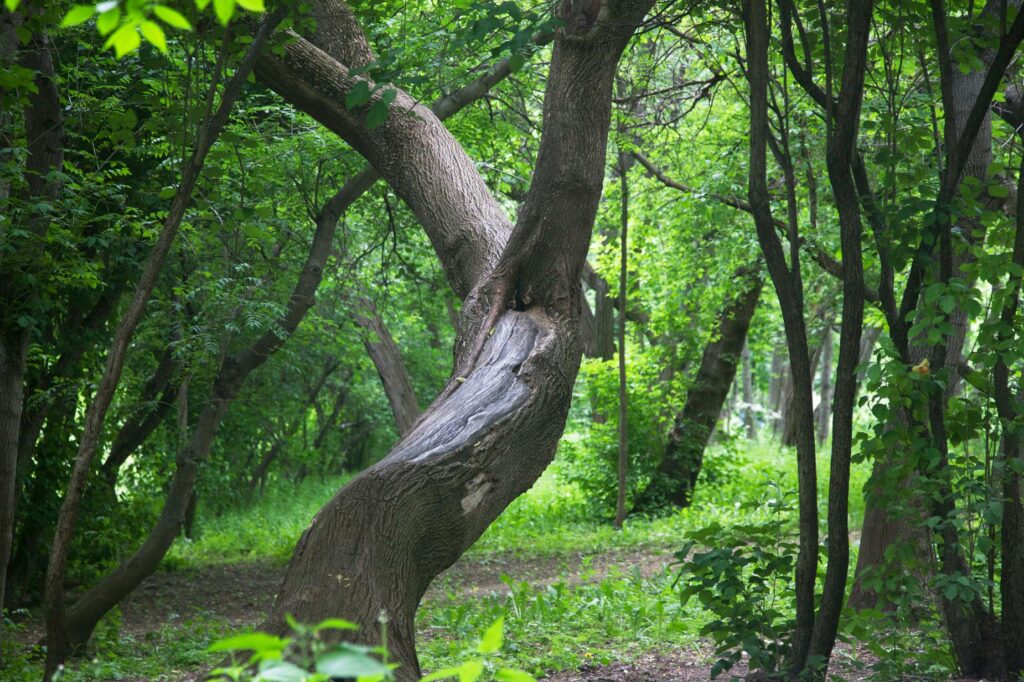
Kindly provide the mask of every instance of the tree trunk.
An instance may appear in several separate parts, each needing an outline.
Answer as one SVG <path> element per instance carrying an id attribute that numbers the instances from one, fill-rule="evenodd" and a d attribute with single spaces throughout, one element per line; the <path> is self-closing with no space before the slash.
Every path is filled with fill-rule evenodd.
<path id="1" fill-rule="evenodd" d="M 832 412 L 832 374 L 833 352 L 833 338 L 831 324 L 826 327 L 824 338 L 822 342 L 821 367 L 819 392 L 820 398 L 817 413 L 817 439 L 819 444 L 823 444 L 828 438 Z"/>
<path id="2" fill-rule="evenodd" d="M 745 284 L 739 296 L 728 303 L 719 318 L 712 338 L 705 347 L 697 374 L 689 388 L 684 406 L 675 418 L 669 437 L 665 453 L 655 476 L 636 502 L 637 509 L 648 509 L 666 500 L 675 506 L 684 507 L 690 505 L 703 460 L 703 454 L 735 378 L 737 362 L 742 351 L 763 285 L 762 277 L 752 267 L 737 273 L 736 280 Z"/>
<path id="3" fill-rule="evenodd" d="M 748 440 L 755 440 L 757 436 L 755 417 L 753 407 L 754 396 L 753 395 L 753 385 L 751 359 L 751 354 L 748 343 L 745 343 L 742 352 L 742 379 L 744 410 L 744 422 L 746 429 L 746 436 Z"/>
<path id="4" fill-rule="evenodd" d="M 258 70 L 261 80 L 329 126 L 364 154 L 412 209 L 434 244 L 453 290 L 467 298 L 462 310 L 453 377 L 440 396 L 386 458 L 358 475 L 321 510 L 300 540 L 266 627 L 273 631 L 286 631 L 285 613 L 307 622 L 340 615 L 361 624 L 357 639 L 376 643 L 380 613 L 388 614 L 388 641 L 402 681 L 419 678 L 414 639 L 414 615 L 420 599 L 434 577 L 454 562 L 517 495 L 527 490 L 550 462 L 565 423 L 581 353 L 578 339 L 580 278 L 601 191 L 611 108 L 611 88 L 620 54 L 651 3 L 639 2 L 577 4 L 566 2 L 560 10 L 567 28 L 554 47 L 546 88 L 543 131 L 535 171 L 527 197 L 513 230 L 465 153 L 431 113 L 399 91 L 387 123 L 368 131 L 360 112 L 343 108 L 344 95 L 360 81 L 341 63 L 299 38 L 288 43 L 283 58 L 265 57 Z"/>
<path id="5" fill-rule="evenodd" d="M 359 302 L 367 314 L 354 313 L 355 322 L 367 332 L 364 345 L 377 371 L 393 414 L 399 436 L 404 435 L 412 428 L 420 414 L 420 408 L 400 350 L 371 301 L 364 299 Z"/>
<path id="6" fill-rule="evenodd" d="M 620 149 L 618 162 L 621 185 L 621 213 L 619 242 L 620 252 L 619 299 L 618 352 L 618 400 L 619 404 L 617 482 L 616 510 L 613 526 L 621 530 L 626 514 L 627 481 L 629 458 L 628 424 L 628 392 L 626 366 L 626 321 L 628 273 L 628 168 L 624 154 Z"/>
<path id="7" fill-rule="evenodd" d="M 62 108 L 54 74 L 50 42 L 45 35 L 34 34 L 20 54 L 21 66 L 34 72 L 35 91 L 28 94 L 24 117 L 27 157 L 25 164 L 26 189 L 17 193 L 15 211 L 6 211 L 29 236 L 16 252 L 0 255 L 0 297 L 5 313 L 0 338 L 0 412 L 0 615 L 3 610 L 7 571 L 13 540 L 17 499 L 17 472 L 27 353 L 32 331 L 17 319 L 23 312 L 30 318 L 39 312 L 33 309 L 36 300 L 35 285 L 25 279 L 25 274 L 36 275 L 37 259 L 42 253 L 50 222 L 50 213 L 27 205 L 34 202 L 54 205 L 61 191 L 61 182 L 51 176 L 64 166 L 64 134 Z M 6 62 L 18 53 L 18 46 L 12 34 L 20 23 L 21 16 L 7 13 L 1 21 L 0 44 Z"/>

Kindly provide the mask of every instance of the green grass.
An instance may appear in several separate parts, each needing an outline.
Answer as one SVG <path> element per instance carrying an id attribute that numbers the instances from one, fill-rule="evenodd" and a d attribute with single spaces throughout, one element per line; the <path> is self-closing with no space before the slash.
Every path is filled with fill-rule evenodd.
<path id="1" fill-rule="evenodd" d="M 243 506 L 213 518 L 200 518 L 196 525 L 198 532 L 194 540 L 179 538 L 169 552 L 165 562 L 170 566 L 197 566 L 215 563 L 235 563 L 256 560 L 271 560 L 283 563 L 289 559 L 301 534 L 309 524 L 313 516 L 346 482 L 348 476 L 319 479 L 308 479 L 297 485 L 284 483 L 269 487 L 266 493 L 252 504 Z"/>
<path id="2" fill-rule="evenodd" d="M 699 629 L 709 618 L 694 604 L 681 608 L 670 570 L 646 577 L 629 565 L 614 566 L 601 574 L 586 569 L 590 557 L 643 550 L 670 553 L 680 546 L 692 530 L 716 522 L 726 525 L 761 521 L 768 511 L 742 503 L 764 498 L 775 484 L 795 494 L 795 453 L 774 443 L 737 441 L 732 447 L 713 445 L 706 454 L 707 471 L 715 480 L 704 482 L 690 508 L 656 518 L 632 517 L 616 532 L 606 520 L 596 519 L 583 493 L 559 477 L 559 461 L 497 519 L 468 553 L 472 560 L 538 559 L 561 569 L 544 569 L 557 575 L 539 575 L 534 582 L 512 582 L 486 592 L 445 591 L 425 603 L 418 616 L 421 662 L 428 670 L 450 665 L 474 648 L 481 633 L 500 615 L 505 618 L 506 642 L 499 663 L 537 673 L 631 659 L 642 653 L 666 648 L 697 647 Z M 340 478 L 274 486 L 253 503 L 215 517 L 198 518 L 196 540 L 178 540 L 165 561 L 165 569 L 266 560 L 286 562 L 312 517 L 346 481 Z M 176 679 L 176 671 L 200 668 L 215 662 L 205 651 L 210 642 L 232 630 L 226 622 L 207 616 L 184 623 L 169 624 L 141 640 L 117 635 L 116 618 L 102 628 L 92 657 L 72 664 L 64 680 Z M 854 465 L 851 488 L 851 527 L 858 528 L 863 514 L 862 488 L 870 471 L 867 464 Z M 38 680 L 39 664 L 22 653 L 8 658 L 5 680 Z M 828 475 L 828 450 L 819 449 L 819 503 L 823 525 Z M 583 556 L 583 573 L 569 574 L 569 557 Z"/>

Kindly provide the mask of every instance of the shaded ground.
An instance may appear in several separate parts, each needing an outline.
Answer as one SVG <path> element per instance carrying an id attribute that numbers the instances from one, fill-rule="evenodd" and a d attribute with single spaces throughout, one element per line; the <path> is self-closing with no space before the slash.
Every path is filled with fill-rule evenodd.
<path id="1" fill-rule="evenodd" d="M 212 617 L 227 622 L 235 629 L 258 626 L 270 608 L 284 573 L 284 565 L 253 562 L 164 571 L 151 576 L 122 606 L 122 633 L 142 642 L 166 625 L 180 624 L 198 616 Z M 464 558 L 436 580 L 424 599 L 470 599 L 477 595 L 509 592 L 504 576 L 515 582 L 527 581 L 534 585 L 599 581 L 614 567 L 637 570 L 646 577 L 660 571 L 673 560 L 671 553 L 647 550 L 610 552 L 589 556 L 574 555 L 545 558 L 525 558 L 509 555 Z M 557 672 L 546 678 L 552 682 L 685 682 L 710 679 L 710 669 L 714 658 L 709 646 L 697 647 L 655 653 L 639 653 L 635 660 Z M 835 660 L 842 669 L 842 680 L 867 679 L 863 674 L 850 669 L 847 647 L 840 647 Z M 42 624 L 34 617 L 18 638 L 30 643 L 42 636 Z M 747 669 L 742 663 L 720 679 L 746 675 Z M 180 680 L 195 680 L 207 669 L 205 665 Z M 431 637 L 434 633 L 422 632 L 421 636 Z"/>

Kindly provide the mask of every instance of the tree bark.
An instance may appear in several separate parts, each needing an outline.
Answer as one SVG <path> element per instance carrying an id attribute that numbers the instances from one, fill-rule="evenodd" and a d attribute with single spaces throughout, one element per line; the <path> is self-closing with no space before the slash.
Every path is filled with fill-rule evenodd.
<path id="1" fill-rule="evenodd" d="M 461 315 L 454 376 L 443 392 L 387 457 L 357 476 L 318 514 L 301 539 L 265 628 L 284 631 L 286 612 L 305 622 L 339 614 L 363 626 L 356 638 L 376 642 L 378 615 L 388 613 L 388 645 L 401 667 L 395 672 L 401 681 L 418 678 L 413 622 L 419 600 L 434 577 L 453 563 L 513 499 L 530 487 L 551 459 L 566 418 L 581 352 L 578 340 L 580 277 L 602 186 L 613 80 L 620 54 L 651 3 L 645 2 L 563 4 L 566 31 L 556 40 L 546 88 L 543 132 L 532 184 L 514 230 L 474 170 L 472 162 L 430 112 L 399 92 L 388 122 L 368 132 L 362 124 L 362 111 L 350 112 L 337 105 L 358 80 L 343 65 L 300 38 L 287 45 L 283 59 L 269 58 L 258 68 L 260 78 L 354 144 L 409 205 L 432 240 L 453 289 L 466 299 Z"/>
<path id="2" fill-rule="evenodd" d="M 363 298 L 359 304 L 367 314 L 355 312 L 353 316 L 357 324 L 368 333 L 364 339 L 364 345 L 377 371 L 393 414 L 399 436 L 405 435 L 414 425 L 420 414 L 420 408 L 406 367 L 401 352 L 372 302 Z"/>
<path id="3" fill-rule="evenodd" d="M 702 465 L 703 454 L 735 378 L 737 365 L 763 286 L 763 279 L 754 267 L 739 271 L 733 279 L 744 284 L 739 295 L 728 303 L 719 318 L 711 340 L 705 347 L 697 374 L 689 388 L 683 409 L 677 414 L 669 434 L 667 447 L 655 477 L 639 497 L 635 508 L 647 509 L 666 500 L 679 508 L 690 505 Z"/>
<path id="4" fill-rule="evenodd" d="M 0 297 L 6 313 L 0 336 L 0 438 L 0 614 L 2 614 L 8 564 L 11 556 L 17 499 L 17 471 L 27 354 L 31 336 L 31 326 L 23 325 L 18 318 L 24 312 L 30 319 L 34 313 L 35 286 L 25 281 L 23 273 L 32 273 L 43 249 L 50 222 L 49 212 L 25 206 L 13 214 L 30 237 L 17 253 L 0 255 Z M 14 200 L 22 204 L 33 201 L 54 206 L 61 190 L 61 182 L 52 176 L 63 168 L 64 150 L 64 133 L 62 108 L 55 78 L 50 43 L 46 35 L 36 33 L 20 52 L 21 65 L 35 72 L 35 92 L 29 94 L 24 116 L 27 156 L 25 164 L 26 187 L 15 194 Z M 0 37 L 6 58 L 13 58 L 19 49 L 12 35 L 21 17 L 8 12 Z"/>

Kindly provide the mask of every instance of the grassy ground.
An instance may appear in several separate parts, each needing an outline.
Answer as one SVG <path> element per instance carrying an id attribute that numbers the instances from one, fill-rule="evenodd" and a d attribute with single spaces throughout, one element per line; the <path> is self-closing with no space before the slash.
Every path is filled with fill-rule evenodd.
<path id="1" fill-rule="evenodd" d="M 708 469 L 717 471 L 718 481 L 701 489 L 692 508 L 662 518 L 630 518 L 622 531 L 614 531 L 606 521 L 595 520 L 581 492 L 559 479 L 557 464 L 525 495 L 513 503 L 458 564 L 435 583 L 419 612 L 421 664 L 428 670 L 449 665 L 474 646 L 483 630 L 499 616 L 505 618 L 506 640 L 501 662 L 539 674 L 672 651 L 703 658 L 707 649 L 698 632 L 708 618 L 694 603 L 682 608 L 674 586 L 673 554 L 693 530 L 714 521 L 729 525 L 760 520 L 767 511 L 741 502 L 758 500 L 774 483 L 793 488 L 793 453 L 769 444 L 749 444 L 743 453 L 712 448 Z M 73 663 L 65 680 L 179 680 L 215 661 L 204 649 L 223 634 L 256 625 L 269 604 L 295 542 L 316 511 L 344 482 L 338 478 L 271 490 L 255 504 L 217 518 L 200 519 L 198 539 L 176 543 L 162 570 L 101 626 L 91 657 Z M 40 624 L 32 619 L 4 645 L 18 650 L 5 674 L 9 680 L 38 680 L 39 662 L 25 657 L 24 642 L 32 641 Z M 854 470 L 851 522 L 858 528 L 862 511 L 859 492 L 868 474 L 862 465 Z M 819 465 L 822 491 L 828 483 L 825 457 Z"/>

